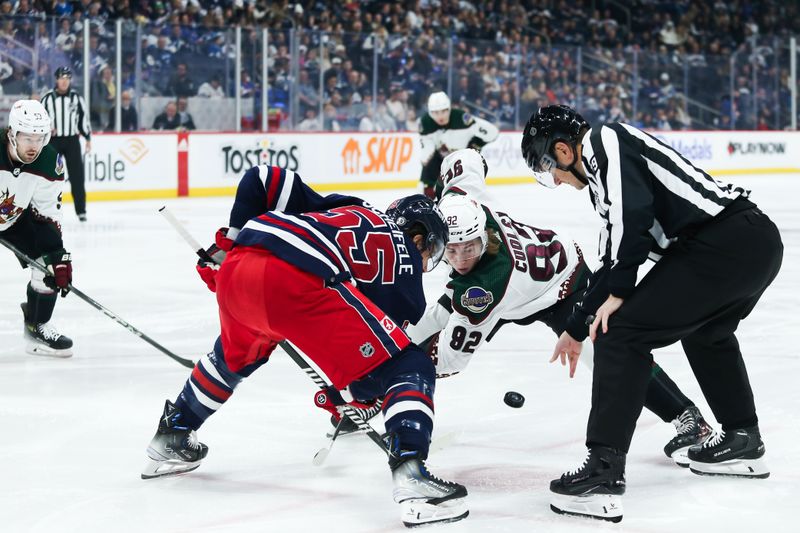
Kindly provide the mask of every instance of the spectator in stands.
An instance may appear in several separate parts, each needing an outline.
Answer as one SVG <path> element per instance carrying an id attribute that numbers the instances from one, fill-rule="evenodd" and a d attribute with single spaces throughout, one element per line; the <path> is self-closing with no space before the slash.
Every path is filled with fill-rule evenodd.
<path id="1" fill-rule="evenodd" d="M 315 87 L 311 81 L 309 71 L 305 69 L 300 70 L 297 88 L 298 99 L 301 111 L 304 115 L 304 111 L 310 108 L 317 110 L 319 107 L 319 90 L 318 86 Z"/>
<path id="2" fill-rule="evenodd" d="M 194 96 L 197 94 L 197 90 L 194 81 L 189 77 L 187 64 L 182 62 L 177 65 L 175 73 L 166 87 L 165 94 L 170 96 L 185 97 Z"/>
<path id="3" fill-rule="evenodd" d="M 396 84 L 391 86 L 390 97 L 386 103 L 386 108 L 389 115 L 394 121 L 396 128 L 405 123 L 408 109 L 407 103 L 408 97 L 402 86 Z"/>
<path id="4" fill-rule="evenodd" d="M 190 130 L 196 130 L 192 115 L 188 111 L 188 99 L 185 97 L 178 97 L 176 101 L 178 115 L 181 129 Z"/>
<path id="5" fill-rule="evenodd" d="M 334 105 L 330 103 L 326 103 L 323 109 L 324 113 L 323 122 L 323 128 L 325 131 L 338 132 L 342 130 L 342 128 L 337 118 L 337 113 L 336 109 Z"/>
<path id="6" fill-rule="evenodd" d="M 138 114 L 132 103 L 131 91 L 123 91 L 121 95 L 121 132 L 133 132 L 138 130 Z M 116 108 L 112 107 L 109 111 L 108 120 L 108 131 L 114 131 L 115 127 Z"/>
<path id="7" fill-rule="evenodd" d="M 32 86 L 26 72 L 24 67 L 18 65 L 14 67 L 11 77 L 10 77 L 3 81 L 2 85 L 4 94 L 6 95 L 21 96 L 28 97 L 32 92 Z"/>
<path id="8" fill-rule="evenodd" d="M 180 118 L 177 113 L 177 105 L 175 101 L 171 101 L 166 104 L 164 111 L 155 118 L 152 129 L 157 130 L 176 130 L 180 128 Z"/>
<path id="9" fill-rule="evenodd" d="M 93 129 L 101 131 L 107 128 L 106 119 L 110 110 L 114 105 L 116 97 L 116 86 L 111 67 L 107 64 L 100 67 L 100 77 L 92 80 L 91 95 L 91 107 L 90 114 Z"/>
<path id="10" fill-rule="evenodd" d="M 419 131 L 419 121 L 415 110 L 413 107 L 409 107 L 407 113 L 405 122 L 401 126 L 400 130 L 405 131 L 415 132 Z"/>
<path id="11" fill-rule="evenodd" d="M 203 97 L 214 99 L 221 99 L 225 97 L 225 93 L 221 83 L 221 76 L 218 74 L 214 74 L 210 80 L 200 85 L 197 95 Z"/>
<path id="12" fill-rule="evenodd" d="M 312 107 L 307 107 L 305 110 L 305 117 L 298 125 L 298 131 L 321 131 L 323 128 L 316 109 Z"/>

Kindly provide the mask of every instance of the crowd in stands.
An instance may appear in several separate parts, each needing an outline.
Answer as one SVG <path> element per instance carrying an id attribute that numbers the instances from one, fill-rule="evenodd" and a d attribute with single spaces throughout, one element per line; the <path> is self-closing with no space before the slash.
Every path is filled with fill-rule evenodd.
<path id="1" fill-rule="evenodd" d="M 374 131 L 414 130 L 430 91 L 450 89 L 454 105 L 482 115 L 506 129 L 518 127 L 537 106 L 563 102 L 576 107 L 592 122 L 624 120 L 645 128 L 664 129 L 709 128 L 770 129 L 786 125 L 789 106 L 788 61 L 780 58 L 789 35 L 800 35 L 800 3 L 781 0 L 633 0 L 624 3 L 599 0 L 399 0 L 394 2 L 329 0 L 303 1 L 275 0 L 1 0 L 0 7 L 0 85 L 4 94 L 41 94 L 51 85 L 54 68 L 66 63 L 79 73 L 83 68 L 83 26 L 90 23 L 92 120 L 97 129 L 112 128 L 117 90 L 129 102 L 143 96 L 175 97 L 155 123 L 138 126 L 172 128 L 183 98 L 220 99 L 234 95 L 232 25 L 243 25 L 242 97 L 253 97 L 252 127 L 259 127 L 261 80 L 260 29 L 269 28 L 269 99 L 271 112 L 299 130 L 351 130 Z M 115 79 L 114 20 L 124 18 L 122 79 Z M 739 57 L 730 92 L 731 55 Z M 38 58 L 38 72 L 32 69 L 34 50 Z"/>

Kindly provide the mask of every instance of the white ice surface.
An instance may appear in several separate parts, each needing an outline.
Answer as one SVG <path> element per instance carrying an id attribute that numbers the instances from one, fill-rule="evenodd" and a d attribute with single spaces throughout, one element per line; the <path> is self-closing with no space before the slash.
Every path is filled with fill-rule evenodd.
<path id="1" fill-rule="evenodd" d="M 211 452 L 198 471 L 171 479 L 141 481 L 140 471 L 165 398 L 175 399 L 189 372 L 73 295 L 58 301 L 53 322 L 75 341 L 75 357 L 64 361 L 25 355 L 20 308 L 29 276 L 6 249 L 0 252 L 0 532 L 285 532 L 289 531 L 360 532 L 403 531 L 384 456 L 365 437 L 344 438 L 335 445 L 324 467 L 313 467 L 312 456 L 324 443 L 329 418 L 312 405 L 313 383 L 281 352 L 239 387 L 232 399 L 199 432 Z M 800 484 L 800 403 L 798 342 L 800 286 L 800 176 L 777 176 L 735 179 L 754 189 L 753 198 L 782 229 L 785 251 L 782 272 L 738 332 L 755 393 L 772 476 L 765 481 L 701 477 L 673 465 L 660 450 L 674 430 L 646 411 L 640 419 L 628 459 L 624 522 L 616 525 L 559 516 L 549 510 L 548 482 L 563 471 L 578 466 L 584 457 L 583 439 L 589 406 L 590 374 L 583 366 L 572 381 L 561 366 L 547 363 L 556 338 L 543 326 L 507 327 L 477 355 L 466 372 L 438 383 L 434 450 L 429 461 L 435 473 L 464 483 L 469 488 L 471 516 L 463 522 L 438 527 L 445 532 L 526 531 L 726 531 L 797 531 L 796 507 Z M 165 203 L 201 242 L 210 241 L 217 226 L 225 225 L 231 198 L 89 203 L 89 223 L 80 224 L 67 204 L 64 228 L 66 247 L 74 254 L 74 285 L 180 356 L 195 359 L 210 350 L 218 330 L 215 299 L 194 273 L 194 255 L 156 212 Z M 590 255 L 594 255 L 598 222 L 586 195 L 564 187 L 554 192 L 530 185 L 494 188 L 499 204 L 515 217 L 539 226 L 568 230 Z M 706 415 L 712 416 L 678 346 L 656 352 L 656 358 Z M 361 195 L 381 207 L 410 191 L 372 191 Z M 506 407 L 501 400 L 507 390 L 522 392 L 527 401 L 521 410 Z M 434 297 L 446 274 L 443 266 L 425 279 L 429 299 Z"/>

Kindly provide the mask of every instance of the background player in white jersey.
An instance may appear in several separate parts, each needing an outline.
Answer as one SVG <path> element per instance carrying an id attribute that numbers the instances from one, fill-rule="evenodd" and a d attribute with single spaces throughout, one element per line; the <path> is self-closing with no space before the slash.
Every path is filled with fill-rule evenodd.
<path id="1" fill-rule="evenodd" d="M 438 196 L 437 183 L 440 167 L 444 158 L 454 151 L 466 148 L 481 150 L 485 145 L 494 141 L 499 135 L 498 128 L 486 120 L 476 117 L 461 109 L 451 107 L 451 102 L 445 92 L 435 92 L 430 95 L 428 101 L 428 112 L 420 119 L 420 133 L 422 170 L 420 179 L 425 193 L 430 198 Z"/>
<path id="2" fill-rule="evenodd" d="M 438 378 L 461 372 L 478 349 L 495 335 L 502 325 L 511 322 L 523 325 L 541 322 L 559 335 L 570 327 L 568 320 L 575 305 L 579 303 L 591 273 L 576 243 L 550 230 L 537 228 L 513 220 L 508 214 L 495 211 L 486 204 L 489 199 L 484 179 L 488 169 L 482 156 L 476 151 L 467 149 L 452 153 L 443 161 L 441 180 L 444 186 L 440 208 L 449 225 L 450 239 L 445 252 L 445 259 L 452 268 L 449 280 L 440 298 L 428 305 L 422 319 L 406 330 L 413 341 L 421 345 L 427 344 L 433 348 Z M 666 444 L 664 452 L 682 466 L 688 466 L 687 449 L 709 436 L 710 429 L 694 405 L 658 365 L 653 364 L 646 406 L 665 422 L 674 421 L 679 433 Z"/>
<path id="3" fill-rule="evenodd" d="M 9 117 L 9 125 L 0 142 L 0 238 L 10 243 L 27 255 L 47 264 L 51 273 L 47 276 L 35 269 L 31 269 L 31 280 L 27 287 L 27 301 L 22 304 L 26 336 L 29 340 L 27 351 L 32 354 L 65 357 L 71 356 L 72 340 L 59 333 L 49 322 L 53 312 L 59 290 L 63 296 L 67 294 L 72 276 L 71 255 L 64 250 L 61 232 L 61 197 L 64 180 L 64 163 L 62 157 L 48 144 L 51 128 L 49 115 L 39 102 L 32 100 L 19 100 L 12 107 Z"/>

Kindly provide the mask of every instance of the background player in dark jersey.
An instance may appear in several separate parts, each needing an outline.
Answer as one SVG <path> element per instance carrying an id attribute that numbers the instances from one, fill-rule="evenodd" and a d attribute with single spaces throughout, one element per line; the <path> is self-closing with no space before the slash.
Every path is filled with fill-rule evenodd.
<path id="1" fill-rule="evenodd" d="M 222 329 L 213 351 L 199 361 L 174 404 L 167 400 L 159 428 L 148 449 L 149 461 L 142 475 L 144 479 L 194 470 L 209 450 L 196 439 L 195 430 L 231 396 L 236 385 L 267 361 L 279 341 L 288 340 L 299 347 L 329 379 L 336 390 L 343 390 L 356 381 L 361 399 L 384 397 L 383 407 L 396 501 L 402 505 L 405 525 L 459 520 L 467 516 L 464 486 L 433 477 L 425 467 L 433 425 L 434 368 L 431 360 L 404 334 L 403 324 L 418 321 L 424 310 L 422 275 L 440 261 L 447 241 L 447 227 L 434 203 L 421 194 L 397 200 L 384 214 L 358 198 L 334 194 L 322 197 L 305 185 L 297 174 L 277 167 L 261 166 L 250 169 L 240 181 L 230 218 L 230 229 L 217 233 L 217 247 L 228 252 L 218 271 L 205 264 L 198 265 L 204 280 L 217 294 Z"/>
<path id="2" fill-rule="evenodd" d="M 580 191 L 588 186 L 592 203 L 604 222 L 600 237 L 601 268 L 594 273 L 575 318 L 559 340 L 553 354 L 569 360 L 572 367 L 580 354 L 580 341 L 589 334 L 595 346 L 592 404 L 587 431 L 588 456 L 581 467 L 551 482 L 554 511 L 620 520 L 622 516 L 621 497 L 625 490 L 625 459 L 646 392 L 653 350 L 680 341 L 699 384 L 723 430 L 687 452 L 694 473 L 767 478 L 768 474 L 753 396 L 735 332 L 741 320 L 750 313 L 781 267 L 783 248 L 777 226 L 748 199 L 750 191 L 715 180 L 669 146 L 628 124 L 614 123 L 591 129 L 584 119 L 568 106 L 547 106 L 532 115 L 523 133 L 522 154 L 533 171 L 549 174 L 551 186 L 567 183 Z M 637 269 L 649 257 L 658 261 L 637 285 Z M 579 326 L 592 314 L 591 327 Z"/>
<path id="3" fill-rule="evenodd" d="M 35 269 L 31 268 L 31 280 L 27 287 L 27 301 L 22 304 L 28 353 L 58 357 L 72 356 L 72 340 L 58 332 L 50 322 L 59 292 L 64 296 L 69 290 L 72 274 L 71 255 L 64 250 L 61 231 L 61 196 L 64 183 L 64 160 L 48 143 L 50 136 L 50 119 L 42 104 L 33 100 L 19 100 L 12 107 L 9 117 L 9 125 L 2 136 L 0 152 L 0 239 L 6 240 L 30 257 L 47 264 L 51 274 L 46 275 Z"/>

